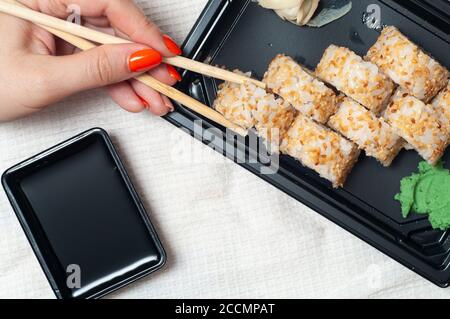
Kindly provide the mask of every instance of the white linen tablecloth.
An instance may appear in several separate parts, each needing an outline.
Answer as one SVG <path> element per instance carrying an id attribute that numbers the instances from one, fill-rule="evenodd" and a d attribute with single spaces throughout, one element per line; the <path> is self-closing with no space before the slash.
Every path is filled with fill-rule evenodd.
<path id="1" fill-rule="evenodd" d="M 147 208 L 168 253 L 168 263 L 164 269 L 110 295 L 115 298 L 310 298 L 314 297 L 391 298 L 450 297 L 450 290 L 440 289 L 257 177 L 220 156 L 163 120 L 147 114 L 129 114 L 119 108 L 100 90 L 94 90 L 70 98 L 36 115 L 10 123 L 0 124 L 0 172 L 22 160 L 84 130 L 98 126 L 105 128 L 110 134 Z M 0 298 L 55 298 L 3 191 L 0 194 Z M 139 2 L 151 19 L 180 43 L 186 36 L 205 4 L 207 0 L 149 0 Z"/>

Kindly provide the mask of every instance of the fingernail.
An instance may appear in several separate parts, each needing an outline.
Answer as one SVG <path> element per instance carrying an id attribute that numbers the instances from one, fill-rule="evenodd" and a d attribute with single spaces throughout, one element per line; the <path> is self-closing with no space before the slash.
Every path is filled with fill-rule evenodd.
<path id="1" fill-rule="evenodd" d="M 169 110 L 170 113 L 174 112 L 174 110 L 175 110 L 173 105 L 167 104 L 166 105 L 166 106 Z"/>
<path id="2" fill-rule="evenodd" d="M 150 106 L 148 102 L 140 96 L 138 94 L 138 97 L 142 104 L 146 109 L 149 109 Z"/>
<path id="3" fill-rule="evenodd" d="M 181 49 L 176 43 L 173 39 L 166 35 L 163 35 L 163 38 L 166 46 L 169 50 L 171 52 L 176 55 L 180 55 L 182 54 L 182 50 Z"/>
<path id="4" fill-rule="evenodd" d="M 171 65 L 167 64 L 167 69 L 170 76 L 175 79 L 179 82 L 183 79 L 182 78 L 181 76 L 175 68 Z"/>
<path id="5" fill-rule="evenodd" d="M 162 55 L 157 51 L 153 49 L 144 49 L 146 50 L 141 50 L 134 53 L 130 56 L 129 61 L 129 67 L 132 72 L 139 72 L 144 70 L 149 69 L 158 65 L 162 63 Z"/>
<path id="6" fill-rule="evenodd" d="M 169 110 L 169 112 L 174 112 L 175 109 L 173 105 L 167 97 L 163 96 L 163 100 L 164 104 Z"/>

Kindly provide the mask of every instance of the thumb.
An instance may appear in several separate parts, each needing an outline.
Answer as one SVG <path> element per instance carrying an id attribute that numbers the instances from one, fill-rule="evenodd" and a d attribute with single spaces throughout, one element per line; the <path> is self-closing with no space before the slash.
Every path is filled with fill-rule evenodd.
<path id="1" fill-rule="evenodd" d="M 114 45 L 105 45 L 72 55 L 56 57 L 52 58 L 47 66 L 51 78 L 57 82 L 52 84 L 58 95 L 64 96 L 86 90 L 105 86 L 123 81 L 134 77 L 138 74 L 149 70 L 161 64 L 162 60 L 162 55 L 157 51 L 139 44 L 118 44 Z"/>

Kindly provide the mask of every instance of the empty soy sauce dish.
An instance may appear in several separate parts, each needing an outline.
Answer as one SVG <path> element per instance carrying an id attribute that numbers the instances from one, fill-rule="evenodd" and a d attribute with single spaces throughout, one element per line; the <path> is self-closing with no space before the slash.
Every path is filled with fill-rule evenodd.
<path id="1" fill-rule="evenodd" d="M 84 298 L 98 298 L 161 268 L 166 260 L 165 252 L 157 235 L 118 155 L 108 135 L 104 130 L 96 128 L 85 132 L 45 151 L 7 170 L 2 177 L 2 184 L 25 233 L 42 267 L 57 298 L 63 299 Z"/>

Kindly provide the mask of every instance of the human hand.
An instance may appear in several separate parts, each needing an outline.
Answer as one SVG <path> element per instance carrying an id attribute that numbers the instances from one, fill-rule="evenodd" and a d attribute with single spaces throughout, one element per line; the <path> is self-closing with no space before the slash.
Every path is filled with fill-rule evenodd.
<path id="1" fill-rule="evenodd" d="M 0 121 L 7 121 L 30 114 L 77 92 L 99 87 L 105 87 L 112 98 L 124 109 L 131 112 L 138 112 L 148 109 L 155 115 L 164 115 L 174 108 L 169 99 L 133 78 L 139 74 L 147 71 L 157 79 L 169 85 L 175 84 L 181 77 L 173 67 L 161 63 L 163 56 L 173 56 L 182 52 L 169 37 L 162 35 L 159 29 L 145 17 L 141 10 L 130 0 L 20 0 L 20 2 L 35 10 L 64 19 L 71 14 L 68 9 L 68 5 L 77 5 L 81 10 L 84 24 L 108 32 L 112 32 L 121 37 L 130 39 L 138 44 L 103 45 L 84 52 L 77 52 L 73 46 L 55 37 L 43 29 L 31 23 L 8 15 L 0 14 L 0 38 L 2 42 L 0 49 L 0 102 Z"/>

